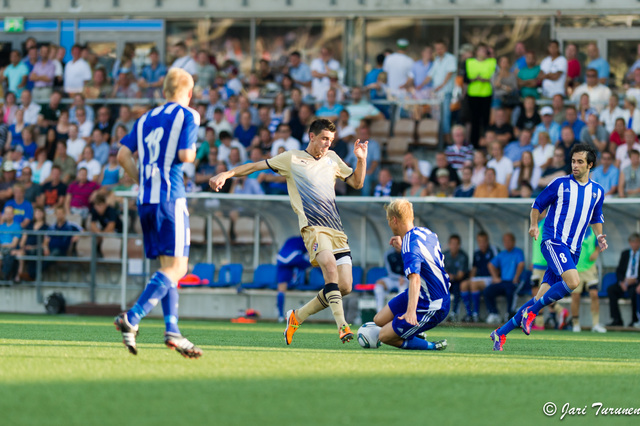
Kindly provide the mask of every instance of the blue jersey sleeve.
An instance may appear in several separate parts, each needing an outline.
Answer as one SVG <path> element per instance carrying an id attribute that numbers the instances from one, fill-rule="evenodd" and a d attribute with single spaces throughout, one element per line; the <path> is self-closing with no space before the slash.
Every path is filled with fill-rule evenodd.
<path id="1" fill-rule="evenodd" d="M 421 271 L 422 259 L 418 254 L 417 256 L 417 251 L 413 249 L 413 245 L 411 239 L 411 235 L 407 235 L 403 241 L 402 252 L 402 258 L 404 266 L 404 272 L 407 277 L 412 274 L 417 274 L 419 275 Z"/>
<path id="2" fill-rule="evenodd" d="M 600 192 L 600 197 L 594 208 L 593 214 L 591 219 L 590 224 L 603 223 L 604 223 L 604 216 L 602 211 L 603 201 L 604 199 L 603 192 Z"/>
<path id="3" fill-rule="evenodd" d="M 491 259 L 490 264 L 497 268 L 500 268 L 500 255 L 498 254 Z"/>
<path id="4" fill-rule="evenodd" d="M 549 184 L 538 196 L 531 207 L 534 208 L 541 212 L 543 212 L 551 203 L 557 199 L 557 191 L 560 184 L 560 180 L 561 179 L 557 178 Z"/>
<path id="5" fill-rule="evenodd" d="M 198 113 L 193 110 L 189 109 L 185 111 L 185 116 L 180 137 L 178 146 L 178 150 L 195 150 L 196 146 L 198 130 L 200 122 L 200 117 Z"/>
<path id="6" fill-rule="evenodd" d="M 137 119 L 132 129 L 119 143 L 129 148 L 132 153 L 136 152 L 138 147 L 137 132 L 139 122 Z"/>

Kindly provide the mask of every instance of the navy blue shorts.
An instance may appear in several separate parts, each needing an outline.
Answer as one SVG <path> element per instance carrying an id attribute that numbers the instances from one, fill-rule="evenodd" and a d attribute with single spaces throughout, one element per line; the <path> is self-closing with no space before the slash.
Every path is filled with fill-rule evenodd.
<path id="1" fill-rule="evenodd" d="M 417 318 L 418 324 L 414 326 L 404 320 L 398 318 L 405 314 L 408 306 L 408 290 L 405 290 L 389 301 L 389 306 L 394 316 L 392 323 L 392 327 L 395 333 L 400 337 L 404 339 L 408 339 L 422 332 L 426 331 L 435 327 L 446 318 L 449 312 L 450 302 L 450 298 L 441 299 L 442 303 L 440 309 L 431 309 L 423 303 L 421 298 L 418 302 L 417 311 Z"/>
<path id="2" fill-rule="evenodd" d="M 147 258 L 154 259 L 159 256 L 182 257 L 189 257 L 190 239 L 189 216 L 186 203 L 186 199 L 181 198 L 173 202 L 169 202 L 157 204 L 143 204 L 138 206 L 138 210 L 143 231 L 145 254 Z"/>
<path id="3" fill-rule="evenodd" d="M 547 268 L 541 283 L 546 283 L 551 286 L 558 282 L 562 281 L 561 275 L 568 270 L 575 269 L 579 259 L 579 254 L 572 254 L 568 247 L 562 244 L 555 243 L 549 240 L 541 242 L 541 251 L 547 263 Z"/>

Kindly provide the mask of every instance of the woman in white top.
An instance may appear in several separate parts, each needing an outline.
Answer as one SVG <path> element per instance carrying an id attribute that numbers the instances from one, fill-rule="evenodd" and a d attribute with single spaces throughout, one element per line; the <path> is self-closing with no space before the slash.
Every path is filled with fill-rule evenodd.
<path id="1" fill-rule="evenodd" d="M 523 151 L 520 162 L 521 166 L 514 169 L 509 185 L 509 190 L 510 196 L 520 196 L 520 189 L 523 182 L 528 182 L 532 188 L 537 188 L 539 179 L 540 179 L 542 173 L 541 169 L 534 164 L 533 154 L 528 151 Z"/>
<path id="2" fill-rule="evenodd" d="M 624 101 L 625 110 L 623 117 L 625 120 L 626 127 L 633 130 L 636 135 L 640 134 L 640 111 L 637 107 L 637 102 L 635 98 L 631 97 L 626 97 Z"/>
<path id="3" fill-rule="evenodd" d="M 487 161 L 486 157 L 480 150 L 475 150 L 473 158 L 473 174 L 471 180 L 472 183 L 477 187 L 484 182 L 484 177 L 486 169 L 486 165 Z"/>
<path id="4" fill-rule="evenodd" d="M 49 177 L 51 171 L 52 165 L 52 161 L 47 159 L 47 153 L 46 148 L 42 147 L 36 150 L 35 157 L 34 161 L 31 162 L 30 167 L 32 170 L 32 182 L 36 184 L 43 184 Z"/>
<path id="5" fill-rule="evenodd" d="M 534 149 L 532 153 L 534 166 L 543 170 L 547 168 L 551 163 L 553 158 L 554 150 L 554 146 L 550 142 L 550 135 L 546 132 L 540 132 L 538 138 L 538 145 Z"/>
<path id="6" fill-rule="evenodd" d="M 616 119 L 624 116 L 624 110 L 618 106 L 619 102 L 617 95 L 614 94 L 610 96 L 608 106 L 601 111 L 600 116 L 600 121 L 610 135 L 613 131 L 615 126 Z"/>

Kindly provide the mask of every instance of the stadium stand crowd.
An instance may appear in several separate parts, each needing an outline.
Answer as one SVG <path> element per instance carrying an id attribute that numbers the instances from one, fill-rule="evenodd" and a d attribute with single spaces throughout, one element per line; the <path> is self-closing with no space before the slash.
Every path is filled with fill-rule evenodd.
<path id="1" fill-rule="evenodd" d="M 356 139 L 369 140 L 367 178 L 360 194 L 339 185 L 338 194 L 373 196 L 502 197 L 534 197 L 554 178 L 570 172 L 569 152 L 576 142 L 587 142 L 596 148 L 600 157 L 591 177 L 605 187 L 607 197 L 640 198 L 640 62 L 631 57 L 623 87 L 614 87 L 607 61 L 600 56 L 596 44 L 588 44 L 585 63 L 579 62 L 577 46 L 568 43 L 563 56 L 558 42 L 552 40 L 542 58 L 519 42 L 511 56 L 494 57 L 492 47 L 482 44 L 462 50 L 457 58 L 443 40 L 424 47 L 419 58 L 407 56 L 408 40 L 398 39 L 395 48 L 377 54 L 375 65 L 360 86 L 348 87 L 341 82 L 341 65 L 328 47 L 322 47 L 315 58 L 306 58 L 298 51 L 289 52 L 287 62 L 259 59 L 256 70 L 244 76 L 232 59 L 219 64 L 212 52 L 190 49 L 183 41 L 172 47 L 172 62 L 161 64 L 158 50 L 152 49 L 144 66 L 138 70 L 128 47 L 109 70 L 89 48 L 75 44 L 71 49 L 71 60 L 64 63 L 65 48 L 29 37 L 22 51 L 11 51 L 10 63 L 1 70 L 3 106 L 0 110 L 0 147 L 3 156 L 0 195 L 4 228 L 15 231 L 16 238 L 2 237 L 2 249 L 8 256 L 32 249 L 33 241 L 19 236 L 22 229 L 84 229 L 97 232 L 121 229 L 121 210 L 112 191 L 136 187 L 124 174 L 115 157 L 121 140 L 132 128 L 136 119 L 161 100 L 162 81 L 169 67 L 180 67 L 192 74 L 197 83 L 192 106 L 202 117 L 195 165 L 184 165 L 185 186 L 189 192 L 209 191 L 208 178 L 248 161 L 267 159 L 289 149 L 304 149 L 308 141 L 307 127 L 316 117 L 333 119 L 339 128 L 332 148 L 351 166 L 356 165 L 351 146 Z M 222 192 L 249 194 L 287 194 L 284 179 L 269 170 L 226 184 Z M 72 249 L 71 239 L 48 238 L 48 250 L 66 253 Z M 28 268 L 2 268 L 3 280 L 29 279 Z M 423 144 L 423 122 L 436 123 L 437 143 Z"/>

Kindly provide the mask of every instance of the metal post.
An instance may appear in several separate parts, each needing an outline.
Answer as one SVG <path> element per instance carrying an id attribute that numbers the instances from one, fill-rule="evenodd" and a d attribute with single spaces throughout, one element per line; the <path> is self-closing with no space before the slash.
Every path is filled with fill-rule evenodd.
<path id="1" fill-rule="evenodd" d="M 469 268 L 471 268 L 473 263 L 474 249 L 475 224 L 474 220 L 471 216 L 469 219 L 469 232 L 468 239 L 469 243 L 468 250 L 468 258 Z"/>
<path id="2" fill-rule="evenodd" d="M 36 272 L 37 294 L 37 300 L 39 304 L 44 302 L 42 291 L 42 269 L 43 265 L 42 258 L 43 253 L 42 252 L 42 245 L 43 243 L 41 234 L 37 234 L 37 251 Z"/>
<path id="3" fill-rule="evenodd" d="M 92 233 L 91 238 L 92 243 L 91 246 L 90 276 L 90 299 L 91 303 L 95 303 L 96 298 L 95 295 L 96 282 L 97 268 L 97 254 L 98 256 L 97 247 L 97 238 L 95 233 Z"/>
<path id="4" fill-rule="evenodd" d="M 460 40 L 460 20 L 459 16 L 453 17 L 454 37 L 452 49 L 453 55 L 457 58 L 459 54 Z"/>
<path id="5" fill-rule="evenodd" d="M 122 237 L 123 241 L 122 246 L 121 281 L 121 298 L 120 307 L 123 312 L 126 308 L 126 282 L 127 278 L 128 256 L 128 244 L 129 210 L 129 198 L 125 196 L 124 198 L 123 215 L 123 230 Z"/>
<path id="6" fill-rule="evenodd" d="M 256 20 L 255 18 L 251 18 L 250 23 L 250 50 L 251 66 L 251 70 L 253 71 L 255 70 L 256 60 L 255 56 L 256 54 L 255 46 L 256 42 Z"/>
<path id="7" fill-rule="evenodd" d="M 261 219 L 259 213 L 256 213 L 254 217 L 254 236 L 253 234 L 254 239 L 253 254 L 253 268 L 255 272 L 259 264 L 260 246 L 260 229 Z"/>
<path id="8" fill-rule="evenodd" d="M 361 218 L 361 265 L 364 270 L 366 268 L 367 260 L 367 240 L 366 233 L 367 223 L 366 216 L 363 215 Z"/>
<path id="9" fill-rule="evenodd" d="M 213 231 L 212 233 L 213 221 L 212 216 L 210 213 L 206 218 L 207 239 L 206 240 L 206 255 L 207 263 L 212 264 L 213 262 Z"/>
<path id="10" fill-rule="evenodd" d="M 531 246 L 528 242 L 529 234 L 528 232 L 529 228 L 528 219 L 525 219 L 523 223 L 524 225 L 524 245 L 525 265 L 527 260 L 530 261 L 532 260 L 530 256 L 531 256 Z"/>

